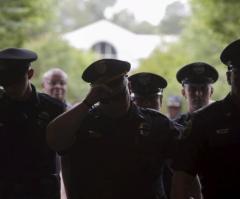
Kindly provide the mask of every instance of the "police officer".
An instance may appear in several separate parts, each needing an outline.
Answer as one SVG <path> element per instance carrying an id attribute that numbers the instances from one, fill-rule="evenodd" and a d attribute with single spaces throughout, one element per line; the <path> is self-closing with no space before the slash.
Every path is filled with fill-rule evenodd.
<path id="1" fill-rule="evenodd" d="M 203 188 L 203 193 L 204 199 L 214 199 L 239 198 L 240 196 L 239 184 L 240 172 L 239 167 L 240 169 L 240 136 L 239 132 L 240 128 L 239 118 L 240 108 L 240 60 L 239 56 L 240 50 L 240 40 L 236 40 L 228 45 L 221 54 L 220 58 L 223 63 L 228 66 L 227 79 L 231 87 L 230 93 L 222 100 L 214 102 L 207 107 L 194 113 L 185 131 L 185 140 L 180 149 L 180 153 L 174 165 L 175 169 L 172 198 L 177 199 L 184 198 L 192 181 L 193 177 L 197 174 L 201 175 L 201 181 Z"/>
<path id="2" fill-rule="evenodd" d="M 146 108 L 151 108 L 156 110 L 159 111 L 161 107 L 162 103 L 163 93 L 163 89 L 167 87 L 167 82 L 164 78 L 159 75 L 147 72 L 140 72 L 142 73 L 137 73 L 129 77 L 131 91 L 133 96 L 133 99 L 138 106 Z"/>
<path id="3" fill-rule="evenodd" d="M 133 99 L 136 104 L 141 107 L 155 109 L 153 110 L 159 111 L 162 105 L 163 91 L 163 89 L 167 87 L 167 82 L 164 78 L 159 75 L 147 72 L 140 72 L 142 73 L 137 73 L 133 75 L 128 78 L 130 83 L 130 91 L 131 89 Z M 159 178 L 158 182 L 161 187 L 160 191 L 164 190 L 165 196 L 169 198 L 170 183 L 170 179 L 172 175 L 168 163 L 166 163 L 163 167 L 163 172 L 161 178 Z"/>
<path id="4" fill-rule="evenodd" d="M 156 192 L 158 188 L 155 182 L 160 175 L 163 162 L 171 156 L 171 150 L 175 149 L 176 140 L 178 133 L 171 123 L 165 116 L 158 112 L 153 110 L 141 108 L 132 103 L 128 85 L 128 79 L 126 75 L 130 68 L 130 64 L 124 61 L 112 59 L 103 59 L 93 63 L 83 72 L 82 79 L 91 84 L 91 89 L 83 101 L 50 123 L 47 135 L 50 146 L 61 154 L 68 157 L 71 172 L 68 176 L 67 188 L 69 198 L 108 199 L 131 199 L 135 198 L 142 199 L 163 198 L 162 192 Z"/>
<path id="5" fill-rule="evenodd" d="M 184 66 L 177 72 L 176 77 L 179 83 L 182 84 L 182 94 L 186 99 L 188 112 L 180 115 L 179 117 L 174 120 L 182 125 L 186 125 L 191 113 L 201 108 L 210 104 L 210 100 L 213 93 L 213 89 L 212 84 L 216 82 L 218 78 L 218 73 L 216 69 L 212 66 L 206 63 L 202 62 L 193 62 L 195 63 L 191 63 Z"/>
<path id="6" fill-rule="evenodd" d="M 50 121 L 64 110 L 64 105 L 45 94 L 38 93 L 35 88 L 30 82 L 34 72 L 30 65 L 37 59 L 37 54 L 26 49 L 9 48 L 0 51 L 0 84 L 2 87 L 0 98 L 0 154 L 1 158 L 0 171 L 0 198 L 9 199 L 60 199 L 60 194 L 59 179 L 58 172 L 56 168 L 56 153 L 47 146 L 46 139 L 46 129 L 47 125 Z"/>

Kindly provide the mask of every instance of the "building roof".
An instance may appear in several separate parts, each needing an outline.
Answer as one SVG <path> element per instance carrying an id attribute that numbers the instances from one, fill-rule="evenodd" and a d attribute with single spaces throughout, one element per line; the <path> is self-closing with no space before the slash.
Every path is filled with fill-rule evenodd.
<path id="1" fill-rule="evenodd" d="M 105 42 L 111 44 L 115 49 L 117 53 L 117 58 L 128 61 L 134 66 L 137 66 L 139 59 L 147 58 L 156 47 L 161 46 L 161 43 L 163 43 L 163 38 L 158 35 L 147 35 L 137 34 L 117 25 L 106 20 L 101 20 L 63 35 L 63 38 L 68 41 L 70 45 L 76 48 L 84 50 L 90 50 L 96 44 L 100 42 Z"/>

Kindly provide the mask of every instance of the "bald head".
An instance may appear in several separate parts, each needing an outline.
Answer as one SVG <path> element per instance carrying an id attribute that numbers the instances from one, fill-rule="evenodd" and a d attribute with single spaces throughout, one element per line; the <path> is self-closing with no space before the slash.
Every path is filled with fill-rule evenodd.
<path id="1" fill-rule="evenodd" d="M 67 87 L 67 81 L 68 77 L 66 73 L 63 70 L 59 68 L 54 68 L 49 70 L 43 74 L 42 83 L 43 91 L 47 94 L 55 98 L 61 100 L 59 101 L 65 102 Z"/>

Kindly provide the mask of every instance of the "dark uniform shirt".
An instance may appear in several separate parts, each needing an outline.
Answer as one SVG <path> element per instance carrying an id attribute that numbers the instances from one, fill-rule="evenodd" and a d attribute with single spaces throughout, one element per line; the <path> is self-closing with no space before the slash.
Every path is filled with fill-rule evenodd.
<path id="1" fill-rule="evenodd" d="M 48 146 L 46 142 L 46 128 L 49 122 L 64 110 L 64 105 L 45 94 L 37 93 L 34 87 L 32 85 L 33 95 L 28 101 L 16 101 L 11 99 L 3 92 L 1 92 L 0 101 L 0 154 L 1 158 L 0 171 L 0 198 L 33 198 L 59 198 L 59 180 L 56 162 L 56 154 Z"/>
<path id="2" fill-rule="evenodd" d="M 174 118 L 174 122 L 175 122 L 183 126 L 186 126 L 187 125 L 189 120 L 190 120 L 191 114 L 189 113 L 182 113 L 184 114 L 180 114 L 175 120 Z"/>
<path id="3" fill-rule="evenodd" d="M 163 187 L 164 187 L 166 195 L 167 195 L 169 199 L 170 197 L 171 188 L 172 182 L 173 171 L 170 164 L 167 162 L 168 163 L 164 164 L 162 178 Z M 185 126 L 186 126 L 190 118 L 190 114 L 189 113 L 185 113 L 180 115 L 176 117 L 178 118 L 171 120 L 174 122 L 184 127 Z"/>
<path id="4" fill-rule="evenodd" d="M 166 159 L 171 157 L 173 151 L 176 143 L 176 139 L 179 135 L 172 123 L 164 116 L 158 112 L 153 110 L 140 108 L 132 104 L 130 109 L 127 115 L 120 119 L 115 120 L 102 115 L 98 108 L 94 108 L 84 120 L 79 128 L 81 132 L 77 135 L 77 139 L 70 149 L 63 154 L 68 158 L 70 165 L 70 171 L 68 174 L 68 182 L 66 182 L 67 190 L 70 199 L 113 199 L 147 199 L 160 198 L 164 197 L 162 192 L 159 187 L 159 183 L 158 179 L 161 173 L 162 165 Z"/>
<path id="5" fill-rule="evenodd" d="M 177 157 L 174 167 L 177 170 L 182 170 L 192 175 L 200 174 L 201 178 L 201 181 L 203 189 L 203 194 L 205 199 L 234 198 L 240 197 L 239 181 L 240 177 L 240 124 L 239 120 L 240 116 L 240 111 L 233 103 L 231 95 L 228 95 L 224 100 L 216 102 L 201 110 L 194 113 L 193 117 L 189 123 L 184 133 L 186 138 L 183 141 L 180 153 Z"/>

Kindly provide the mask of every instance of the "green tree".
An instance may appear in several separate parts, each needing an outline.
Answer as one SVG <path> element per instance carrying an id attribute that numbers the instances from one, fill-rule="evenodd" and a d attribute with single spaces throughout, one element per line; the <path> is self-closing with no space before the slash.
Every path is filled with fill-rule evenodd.
<path id="1" fill-rule="evenodd" d="M 128 10 L 124 9 L 117 13 L 112 16 L 110 20 L 114 23 L 127 29 L 133 32 L 141 34 L 156 34 L 157 32 L 157 27 L 145 21 L 141 22 L 137 22 L 135 17 L 134 14 L 130 13 Z"/>
<path id="2" fill-rule="evenodd" d="M 112 6 L 115 4 L 116 0 L 61 0 L 58 5 L 59 11 L 58 15 L 59 21 L 58 19 L 59 27 L 60 31 L 64 32 L 73 30 L 75 29 L 104 18 L 105 18 L 104 13 L 105 9 L 110 6 Z"/>
<path id="3" fill-rule="evenodd" d="M 35 73 L 33 81 L 36 86 L 41 90 L 42 76 L 44 72 L 51 68 L 57 67 L 63 69 L 67 73 L 69 77 L 68 92 L 68 100 L 71 102 L 76 102 L 84 97 L 88 89 L 88 84 L 83 81 L 81 77 L 83 70 L 95 60 L 96 60 L 97 56 L 90 52 L 83 52 L 71 47 L 57 35 L 48 34 L 43 36 L 36 40 L 33 40 L 27 43 L 24 47 L 32 50 L 38 53 L 38 60 L 35 62 L 33 62 L 33 66 Z"/>
<path id="4" fill-rule="evenodd" d="M 240 14 L 239 11 L 240 1 L 236 0 L 230 0 L 226 1 L 222 0 L 210 0 L 212 1 L 204 0 L 200 1 L 196 0 L 191 0 L 192 8 L 193 9 L 194 17 L 199 18 L 201 18 L 203 24 L 206 28 L 210 28 L 214 34 L 218 36 L 220 40 L 221 41 L 226 44 L 227 43 L 239 37 Z"/>
<path id="5" fill-rule="evenodd" d="M 32 37 L 41 33 L 45 29 L 46 25 L 46 21 L 50 22 L 53 16 L 54 16 L 53 11 L 53 6 L 56 0 L 6 0 L 8 1 L 1 0 L 0 15 L 0 48 L 6 48 L 4 47 L 14 46 L 21 47 L 25 41 Z"/>
<path id="6" fill-rule="evenodd" d="M 187 12 L 184 4 L 178 1 L 176 1 L 168 5 L 166 9 L 164 18 L 161 21 L 159 25 L 159 32 L 162 34 L 172 34 L 177 35 L 181 33 L 183 29 L 186 22 L 187 16 Z"/>

